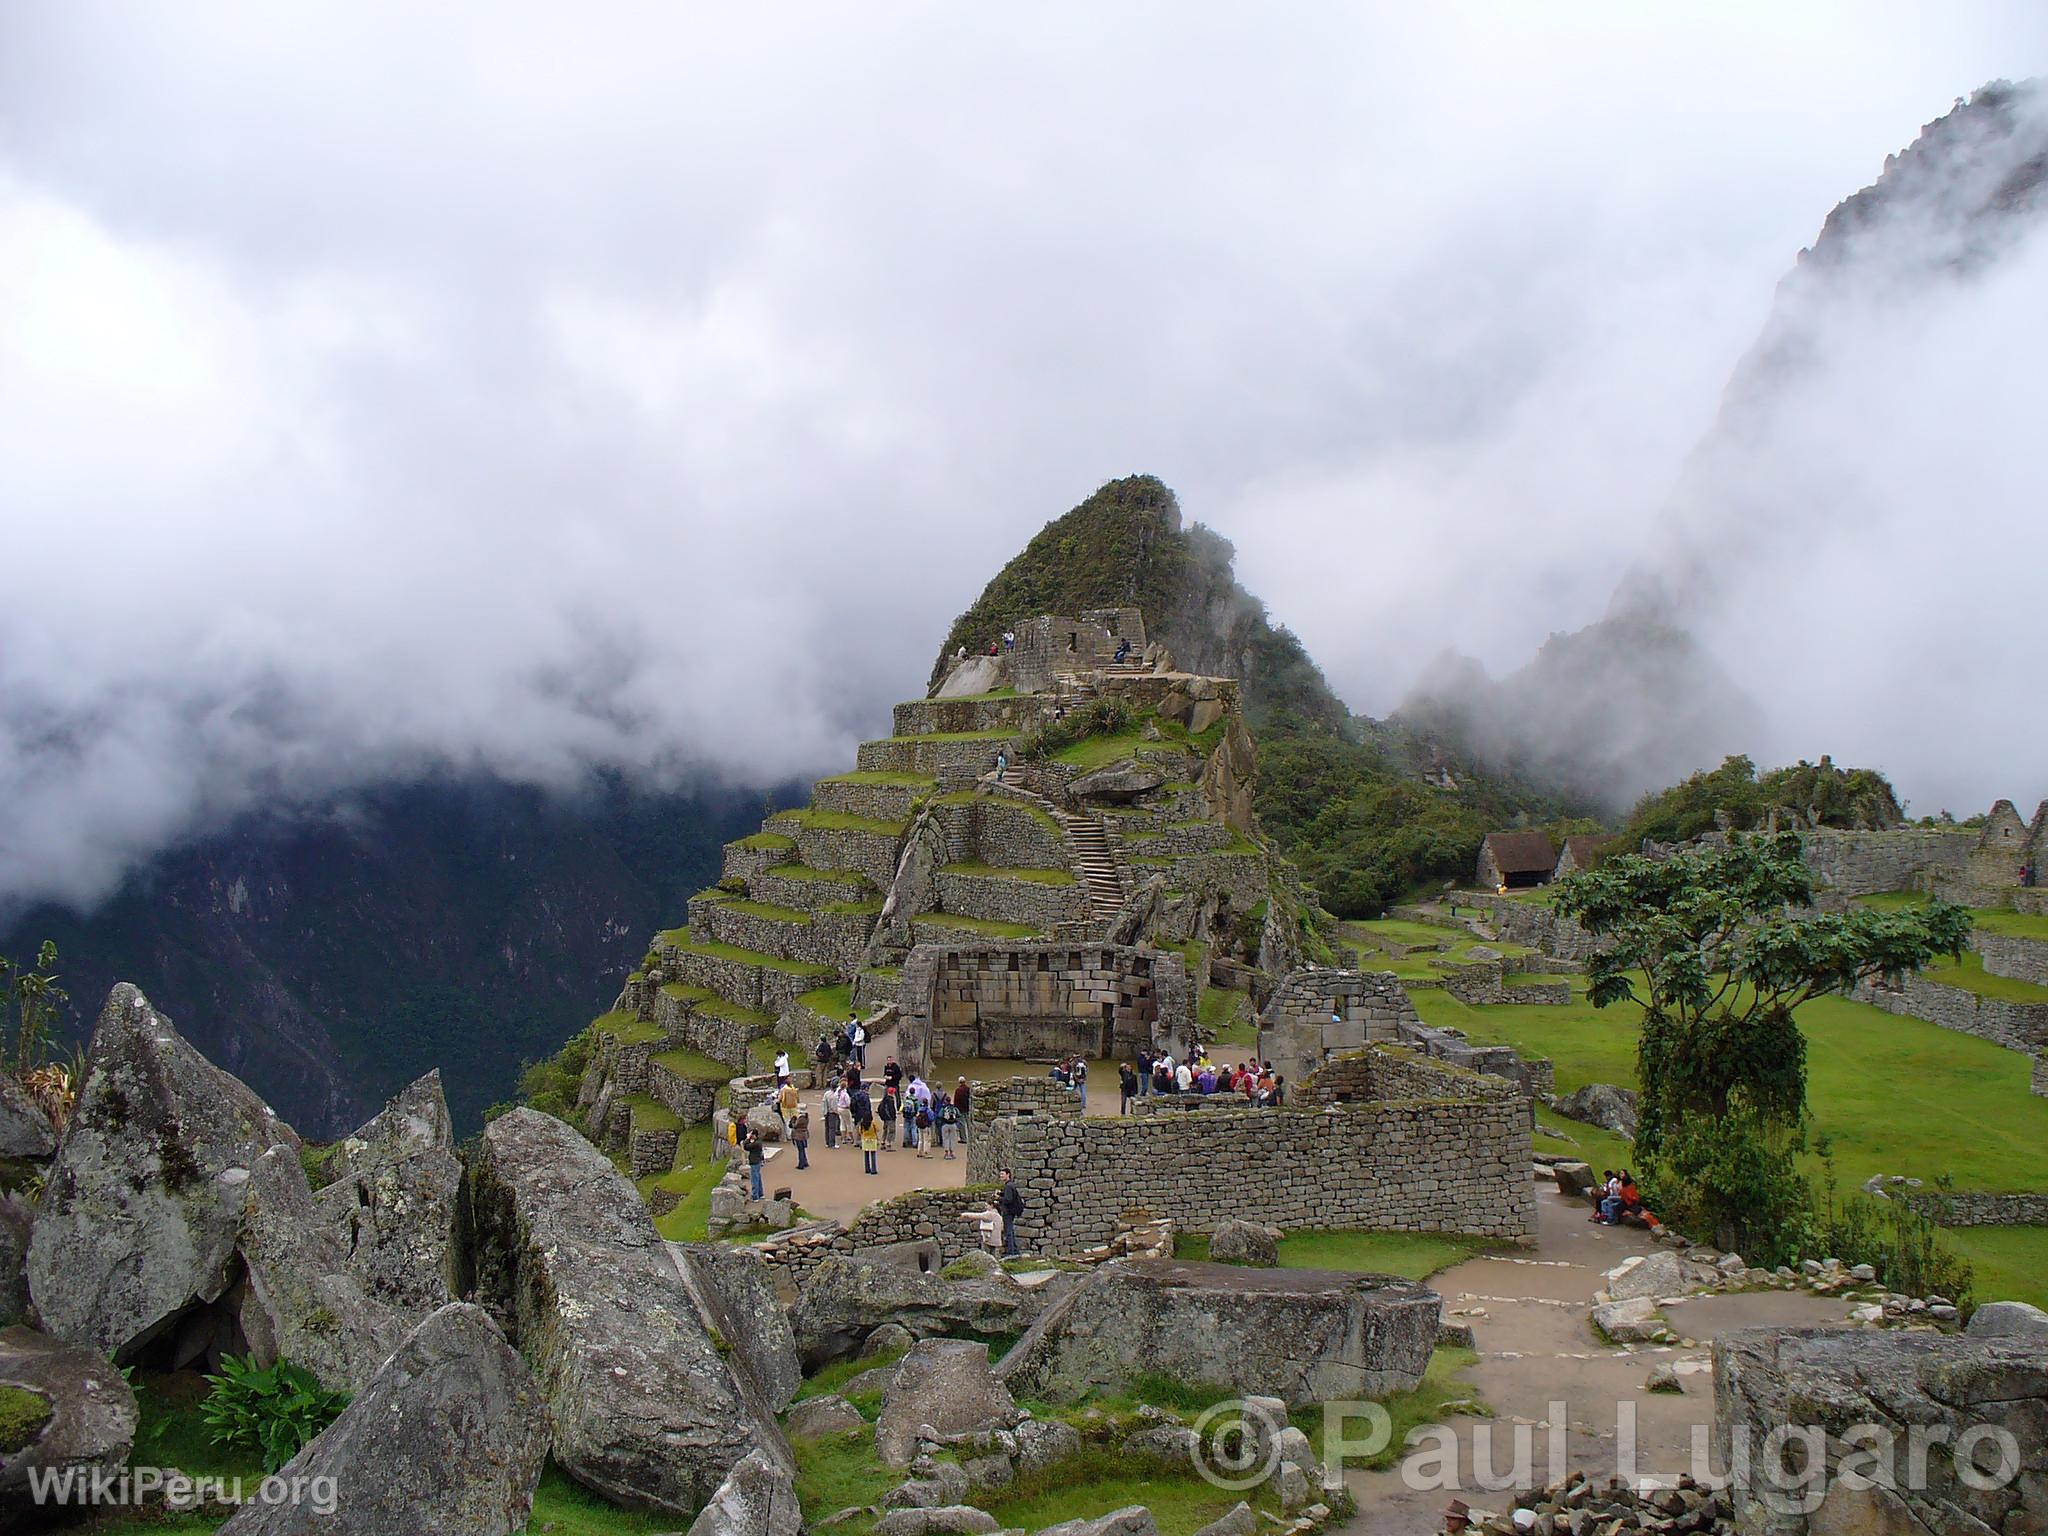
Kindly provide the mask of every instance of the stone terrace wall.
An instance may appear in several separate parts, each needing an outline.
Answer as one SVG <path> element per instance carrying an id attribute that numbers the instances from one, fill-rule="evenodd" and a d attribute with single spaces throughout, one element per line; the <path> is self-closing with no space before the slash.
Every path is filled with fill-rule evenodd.
<path id="1" fill-rule="evenodd" d="M 1985 971 L 1994 975 L 2026 981 L 2039 985 L 2048 985 L 2048 943 L 2020 937 L 1980 932 L 1973 935 L 1969 946 L 1983 957 Z"/>
<path id="2" fill-rule="evenodd" d="M 1508 1046 L 1479 1046 L 1454 1033 L 1417 1022 L 1400 1026 L 1400 1042 L 1447 1066 L 1506 1079 L 1526 1098 L 1547 1100 L 1554 1092 L 1554 1065 L 1548 1058 L 1525 1059 Z"/>
<path id="3" fill-rule="evenodd" d="M 962 1211 L 991 1206 L 995 1192 L 991 1186 L 915 1191 L 870 1205 L 848 1225 L 832 1222 L 794 1229 L 753 1246 L 777 1276 L 799 1284 L 830 1254 L 847 1255 L 895 1243 L 931 1240 L 938 1245 L 942 1262 L 949 1262 L 980 1246 L 976 1228 L 960 1219 Z"/>
<path id="4" fill-rule="evenodd" d="M 937 804 L 933 812 L 946 838 L 948 861 L 986 864 L 997 867 L 1070 868 L 1070 855 L 1058 827 L 1047 815 L 1026 804 L 991 795 L 976 795 L 972 800 Z M 886 877 L 879 883 L 886 889 L 890 881 Z"/>
<path id="5" fill-rule="evenodd" d="M 1011 626 L 1016 634 L 1015 645 L 1004 654 L 1005 669 L 1016 687 L 1023 692 L 1050 690 L 1058 673 L 1092 670 L 1111 663 L 1120 636 L 1130 640 L 1133 659 L 1146 648 L 1143 620 L 1136 608 L 1092 610 L 1078 619 L 1056 615 L 1039 615 Z"/>
<path id="6" fill-rule="evenodd" d="M 2048 1047 L 2048 1004 L 2024 1004 L 1989 998 L 1912 974 L 1895 986 L 1876 981 L 1857 986 L 1852 997 L 1894 1014 L 1918 1018 L 1947 1029 L 1987 1039 L 2009 1048 L 2032 1053 Z"/>
<path id="7" fill-rule="evenodd" d="M 1498 894 L 1461 892 L 1454 898 L 1460 907 L 1470 906 L 1482 910 L 1500 941 L 1524 945 L 1543 953 L 1577 961 L 1588 960 L 1605 946 L 1575 922 L 1543 904 L 1518 901 Z"/>
<path id="8" fill-rule="evenodd" d="M 1958 829 L 1907 828 L 1880 832 L 1821 829 L 1801 833 L 1803 857 L 1817 879 L 1848 897 L 1913 888 L 1915 875 L 1936 871 L 1959 875 L 1965 870 L 1978 839 L 1977 832 Z"/>
<path id="9" fill-rule="evenodd" d="M 688 1000 L 664 989 L 658 989 L 654 994 L 651 1019 L 669 1038 L 740 1071 L 748 1068 L 751 1062 L 749 1043 L 752 1037 L 752 1025 L 714 1014 L 696 1011 Z"/>
<path id="10" fill-rule="evenodd" d="M 1528 1111 L 1517 1098 L 1464 1098 L 1396 1101 L 1316 1109 L 1207 1108 L 1200 1113 L 1082 1121 L 1041 1115 L 1001 1117 L 970 1141 L 968 1179 L 989 1182 L 1001 1166 L 1013 1169 L 1027 1203 L 1019 1222 L 1020 1238 L 1031 1250 L 1059 1255 L 1108 1243 L 1126 1210 L 1143 1209 L 1199 1232 L 1230 1216 L 1292 1228 L 1455 1231 L 1514 1241 L 1533 1238 L 1536 1218 Z"/>
<path id="11" fill-rule="evenodd" d="M 1892 1197 L 1900 1198 L 1936 1224 L 1947 1227 L 2023 1225 L 2048 1225 L 2048 1193 L 2013 1193 L 2009 1194 L 1911 1191 Z"/>
<path id="12" fill-rule="evenodd" d="M 1310 1075 L 1302 1087 L 1301 1105 L 1319 1107 L 1393 1099 L 1519 1098 L 1521 1089 L 1504 1078 L 1437 1061 L 1409 1048 L 1383 1045 L 1333 1058 Z"/>
<path id="13" fill-rule="evenodd" d="M 1047 930 L 1060 921 L 1087 919 L 1089 915 L 1086 889 L 1077 881 L 1057 883 L 963 874 L 941 865 L 936 873 L 944 912 L 1025 924 Z"/>
<path id="14" fill-rule="evenodd" d="M 1300 1083 L 1332 1054 L 1357 1051 L 1370 1042 L 1396 1040 L 1404 1025 L 1420 1025 L 1420 1018 L 1399 979 L 1388 973 L 1305 967 L 1290 973 L 1278 986 L 1260 1016 L 1260 1051 L 1290 1083 Z"/>

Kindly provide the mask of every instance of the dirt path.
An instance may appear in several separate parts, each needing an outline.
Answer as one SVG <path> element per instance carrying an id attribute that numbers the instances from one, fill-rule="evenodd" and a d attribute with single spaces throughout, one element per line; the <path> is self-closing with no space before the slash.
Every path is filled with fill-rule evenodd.
<path id="1" fill-rule="evenodd" d="M 1584 1204 L 1565 1200 L 1546 1187 L 1539 1195 L 1539 1239 L 1533 1250 L 1476 1257 L 1435 1277 L 1448 1320 L 1472 1325 L 1479 1359 L 1464 1375 L 1495 1418 L 1459 1417 L 1448 1421 L 1458 1446 L 1455 1466 L 1426 1446 L 1408 1456 L 1408 1468 L 1347 1475 L 1361 1513 L 1342 1528 L 1344 1536 L 1405 1536 L 1442 1530 L 1441 1511 L 1454 1495 L 1482 1508 L 1505 1508 L 1512 1496 L 1482 1491 L 1480 1483 L 1516 1473 L 1518 1440 L 1530 1448 L 1517 1486 L 1538 1487 L 1580 1467 L 1602 1480 L 1618 1472 L 1670 1479 L 1691 1465 L 1696 1432 L 1703 1455 L 1713 1416 L 1709 1344 L 1718 1332 L 1766 1324 L 1809 1325 L 1843 1321 L 1848 1304 L 1801 1293 L 1772 1292 L 1700 1298 L 1664 1309 L 1680 1345 L 1615 1347 L 1597 1340 L 1587 1314 L 1606 1270 L 1655 1246 L 1645 1233 L 1591 1223 Z M 1647 1393 L 1644 1384 L 1654 1366 L 1673 1364 L 1686 1390 L 1680 1395 Z M 1459 1488 L 1409 1485 L 1438 1466 L 1455 1473 Z"/>

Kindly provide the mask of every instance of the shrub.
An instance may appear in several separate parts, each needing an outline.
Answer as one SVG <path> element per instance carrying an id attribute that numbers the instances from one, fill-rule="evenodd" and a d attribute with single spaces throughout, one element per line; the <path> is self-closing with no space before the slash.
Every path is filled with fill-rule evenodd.
<path id="1" fill-rule="evenodd" d="M 1717 1246 L 1742 1253 L 1767 1268 L 1799 1258 L 1812 1207 L 1811 1191 L 1796 1166 L 1803 1140 L 1766 1120 L 1738 1094 L 1736 1103 L 1722 1116 L 1695 1116 L 1667 1129 L 1652 1153 L 1639 1139 L 1645 1201 L 1658 1215 L 1681 1231 L 1710 1234 Z"/>
<path id="2" fill-rule="evenodd" d="M 1846 1265 L 1871 1264 L 1888 1290 L 1911 1296 L 1943 1295 L 1968 1313 L 1974 1282 L 1970 1264 L 1943 1243 L 1939 1226 L 1905 1201 L 1877 1201 L 1853 1194 L 1838 1202 L 1832 1160 L 1823 1153 L 1823 1186 L 1813 1202 L 1808 1245 L 1810 1256 L 1837 1257 Z"/>
<path id="3" fill-rule="evenodd" d="M 309 1371 L 284 1360 L 260 1369 L 251 1360 L 223 1357 L 220 1374 L 205 1377 L 212 1389 L 201 1410 L 214 1444 L 260 1451 L 266 1472 L 276 1472 L 340 1415 L 348 1400 L 347 1393 L 323 1387 Z"/>

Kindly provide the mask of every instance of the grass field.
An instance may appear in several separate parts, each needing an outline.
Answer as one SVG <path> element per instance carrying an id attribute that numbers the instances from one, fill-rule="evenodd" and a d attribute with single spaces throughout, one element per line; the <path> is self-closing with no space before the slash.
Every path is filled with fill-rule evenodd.
<path id="1" fill-rule="evenodd" d="M 1484 1239 L 1453 1234 L 1359 1231 L 1300 1231 L 1285 1232 L 1278 1247 L 1280 1267 L 1369 1272 L 1420 1280 L 1456 1264 L 1489 1246 Z M 1209 1255 L 1209 1237 L 1199 1233 L 1178 1233 L 1175 1238 L 1174 1257 L 1205 1261 Z"/>

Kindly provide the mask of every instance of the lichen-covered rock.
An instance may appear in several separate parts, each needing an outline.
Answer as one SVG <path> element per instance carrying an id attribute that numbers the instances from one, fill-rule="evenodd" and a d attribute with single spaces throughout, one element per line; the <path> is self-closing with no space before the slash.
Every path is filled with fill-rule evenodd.
<path id="1" fill-rule="evenodd" d="M 797 1536 L 803 1522 L 790 1471 L 756 1449 L 737 1462 L 690 1527 L 687 1536 Z"/>
<path id="2" fill-rule="evenodd" d="M 1258 1520 L 1247 1503 L 1241 1501 L 1226 1514 L 1195 1532 L 1193 1536 L 1251 1536 L 1258 1528 Z"/>
<path id="3" fill-rule="evenodd" d="M 756 1412 L 733 1369 L 713 1345 L 693 1299 L 637 1193 L 596 1149 L 560 1120 L 522 1107 L 488 1125 L 469 1177 L 477 1293 L 504 1308 L 516 1343 L 531 1363 L 555 1421 L 555 1458 L 570 1475 L 615 1502 L 693 1514 L 711 1499 L 738 1460 L 758 1446 L 788 1472 L 790 1452 L 777 1424 Z"/>
<path id="4" fill-rule="evenodd" d="M 1292 1406 L 1337 1399 L 1376 1398 L 1418 1386 L 1434 1348 L 1441 1307 L 1435 1291 L 1388 1275 L 1255 1268 L 1155 1259 L 1122 1259 L 1103 1266 L 1035 1323 L 1004 1358 L 998 1373 L 1015 1393 L 1057 1401 L 1072 1400 L 1093 1391 L 1121 1391 L 1141 1373 L 1157 1373 L 1224 1395 L 1268 1394 Z M 1259 1350 L 1238 1347 L 1246 1337 L 1265 1341 Z"/>
<path id="5" fill-rule="evenodd" d="M 1252 830 L 1255 819 L 1253 796 L 1256 784 L 1256 755 L 1253 741 L 1240 715 L 1230 715 L 1222 738 L 1204 766 L 1200 782 L 1202 795 L 1211 816 L 1244 833 Z"/>
<path id="6" fill-rule="evenodd" d="M 964 1467 L 954 1463 L 933 1459 L 929 1467 L 920 1475 L 909 1479 L 884 1494 L 882 1503 L 885 1508 L 910 1508 L 927 1509 L 963 1504 L 972 1490 L 972 1481 Z"/>
<path id="7" fill-rule="evenodd" d="M 967 1340 L 934 1338 L 919 1341 L 909 1351 L 884 1395 L 876 1426 L 876 1454 L 885 1466 L 907 1467 L 915 1456 L 919 1429 L 928 1426 L 945 1436 L 1014 1425 L 1020 1417 L 1010 1393 L 990 1368 L 987 1345 Z"/>
<path id="8" fill-rule="evenodd" d="M 785 1421 L 785 1432 L 792 1439 L 816 1439 L 863 1429 L 867 1420 L 846 1399 L 835 1394 L 826 1394 L 798 1402 L 789 1409 Z"/>
<path id="9" fill-rule="evenodd" d="M 1653 1298 L 1646 1296 L 1604 1303 L 1594 1307 L 1591 1314 L 1593 1324 L 1600 1333 L 1617 1344 L 1652 1342 L 1667 1327 Z"/>
<path id="10" fill-rule="evenodd" d="M 915 1341 L 915 1336 L 900 1323 L 888 1322 L 877 1326 L 864 1342 L 859 1352 L 860 1358 L 872 1358 L 882 1355 L 907 1351 Z"/>
<path id="11" fill-rule="evenodd" d="M 222 1528 L 222 1536 L 310 1536 L 319 1532 L 347 1532 L 354 1536 L 503 1536 L 526 1528 L 532 1498 L 549 1446 L 548 1410 L 528 1369 L 480 1307 L 457 1303 L 440 1309 L 411 1331 L 334 1423 L 284 1468 L 285 1480 L 331 1478 L 336 1507 L 324 1516 L 315 1502 L 247 1505 Z"/>
<path id="12" fill-rule="evenodd" d="M 118 1470 L 128 1462 L 138 1421 L 136 1400 L 119 1370 L 95 1350 L 71 1345 L 23 1326 L 0 1329 L 0 1384 L 32 1392 L 49 1406 L 49 1417 L 33 1440 L 11 1454 L 0 1454 L 0 1516 L 26 1518 L 29 1509 L 31 1472 Z"/>
<path id="13" fill-rule="evenodd" d="M 2006 1337 L 2013 1338 L 2030 1337 L 2048 1339 L 2048 1312 L 2024 1302 L 1998 1301 L 1984 1304 L 1976 1309 L 1965 1331 L 1970 1337 L 1995 1338 Z"/>
<path id="14" fill-rule="evenodd" d="M 320 1221 L 338 1238 L 349 1269 L 372 1294 L 418 1321 L 460 1294 L 459 1214 L 462 1174 L 438 1069 L 415 1081 L 361 1128 L 336 1146 L 327 1163 L 328 1183 L 315 1195 Z"/>
<path id="15" fill-rule="evenodd" d="M 1067 1521 L 1042 1529 L 1037 1536 L 1157 1536 L 1156 1523 L 1150 1511 L 1143 1506 L 1128 1506 L 1100 1517 Z"/>
<path id="16" fill-rule="evenodd" d="M 96 1024 L 79 1095 L 39 1206 L 29 1257 L 29 1288 L 42 1326 L 57 1337 L 126 1360 L 193 1305 L 220 1299 L 238 1277 L 237 1256 L 252 1169 L 265 1151 L 281 1147 L 296 1161 L 298 1138 L 248 1088 L 204 1059 L 131 984 L 114 986 Z"/>
<path id="17" fill-rule="evenodd" d="M 1126 1459 L 1147 1461 L 1168 1466 L 1192 1469 L 1196 1466 L 1200 1440 L 1195 1431 L 1187 1426 L 1175 1423 L 1154 1425 L 1128 1436 L 1119 1449 Z"/>
<path id="18" fill-rule="evenodd" d="M 802 1283 L 790 1316 L 804 1368 L 809 1371 L 854 1354 L 878 1328 L 893 1321 L 921 1338 L 952 1332 L 994 1334 L 1024 1329 L 1056 1299 L 1070 1291 L 1077 1277 L 1061 1274 L 1035 1287 L 1026 1287 L 1004 1272 L 950 1281 L 937 1273 L 846 1255 L 828 1255 Z"/>
<path id="19" fill-rule="evenodd" d="M 38 1159 L 47 1158 L 55 1152 L 58 1138 L 48 1116 L 9 1073 L 0 1073 L 0 1157 Z"/>
<path id="20" fill-rule="evenodd" d="M 1632 1255 L 1603 1276 L 1610 1301 L 1628 1301 L 1644 1298 L 1656 1300 L 1680 1297 L 1697 1291 L 1712 1283 L 1718 1273 L 1704 1266 L 1698 1266 L 1668 1250 L 1660 1250 L 1643 1255 Z"/>
<path id="21" fill-rule="evenodd" d="M 1578 1121 L 1599 1126 L 1624 1137 L 1634 1138 L 1640 1119 L 1639 1096 L 1634 1089 L 1602 1083 L 1588 1083 L 1571 1093 L 1552 1099 L 1552 1107 L 1559 1114 Z"/>
<path id="22" fill-rule="evenodd" d="M 29 1300 L 26 1267 L 31 1234 L 32 1210 L 19 1195 L 11 1192 L 0 1195 L 0 1328 L 21 1322 L 27 1315 Z"/>
<path id="23" fill-rule="evenodd" d="M 938 1507 L 913 1507 L 894 1509 L 877 1520 L 871 1529 L 871 1536 L 989 1536 L 1000 1529 L 1000 1523 L 985 1511 L 967 1505 L 951 1505 Z"/>
<path id="24" fill-rule="evenodd" d="M 1233 1218 L 1219 1223 L 1211 1239 L 1209 1254 L 1212 1261 L 1270 1268 L 1278 1263 L 1278 1232 L 1270 1227 Z"/>
<path id="25" fill-rule="evenodd" d="M 350 1270 L 341 1244 L 316 1218 L 306 1177 L 295 1150 L 280 1146 L 262 1153 L 252 1168 L 238 1249 L 247 1280 L 236 1294 L 241 1331 L 254 1357 L 263 1363 L 284 1357 L 312 1371 L 322 1382 L 354 1392 L 361 1390 L 408 1331 L 404 1315 L 368 1294 Z"/>
<path id="26" fill-rule="evenodd" d="M 787 1313 L 777 1298 L 762 1257 L 750 1247 L 719 1243 L 670 1244 L 671 1251 L 698 1301 L 708 1325 L 716 1330 L 771 1414 L 780 1413 L 792 1403 L 803 1380 L 794 1335 Z"/>
<path id="27" fill-rule="evenodd" d="M 1020 1472 L 1038 1470 L 1077 1455 L 1082 1447 L 1078 1430 L 1060 1420 L 1027 1419 L 1019 1424 L 1014 1432 L 1018 1447 L 1017 1461 Z"/>
<path id="28" fill-rule="evenodd" d="M 1069 791 L 1075 798 L 1126 801 L 1161 787 L 1166 781 L 1166 774 L 1155 765 L 1130 759 L 1124 759 L 1080 776 L 1069 784 Z"/>

